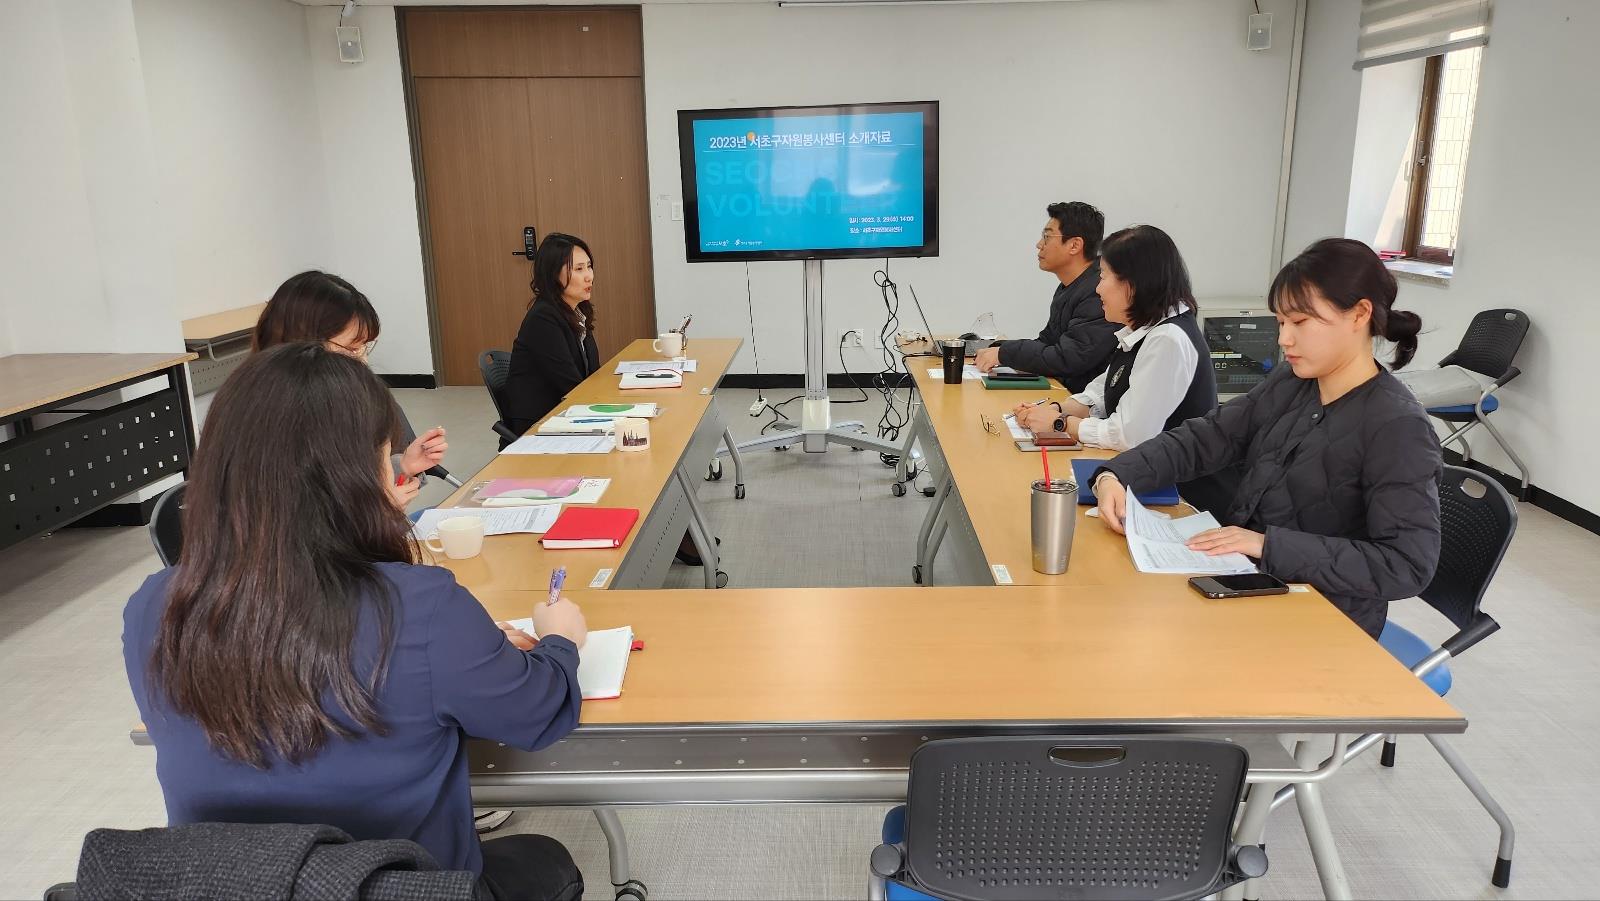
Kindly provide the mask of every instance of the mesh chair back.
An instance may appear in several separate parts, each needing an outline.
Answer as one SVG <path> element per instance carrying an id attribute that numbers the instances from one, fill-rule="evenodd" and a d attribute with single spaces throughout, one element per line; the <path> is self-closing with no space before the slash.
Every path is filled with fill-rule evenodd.
<path id="1" fill-rule="evenodd" d="M 181 508 L 187 482 L 168 489 L 159 496 L 154 506 L 148 529 L 152 542 L 159 557 L 164 565 L 171 566 L 176 564 L 181 553 L 182 539 Z"/>
<path id="2" fill-rule="evenodd" d="M 1499 483 L 1471 469 L 1446 465 L 1443 469 L 1439 492 L 1440 500 L 1442 538 L 1439 562 L 1435 575 L 1420 597 L 1445 616 L 1460 629 L 1466 629 L 1478 619 L 1480 603 L 1515 533 L 1518 517 L 1516 503 Z"/>
<path id="3" fill-rule="evenodd" d="M 511 356 L 509 352 L 497 350 L 488 350 L 481 353 L 479 359 L 480 373 L 496 409 L 497 415 L 502 422 L 506 421 L 506 407 L 504 391 L 509 375 Z"/>
<path id="4" fill-rule="evenodd" d="M 1500 378 L 1510 369 L 1529 328 L 1529 319 L 1521 310 L 1505 308 L 1482 311 L 1474 317 L 1457 349 L 1451 356 L 1451 362 L 1492 378 Z"/>
<path id="5" fill-rule="evenodd" d="M 1228 860 L 1232 825 L 1248 765 L 1247 751 L 1224 741 L 1183 738 L 1093 739 L 1046 737 L 997 737 L 932 741 L 913 754 L 907 804 L 906 870 L 918 885 L 944 897 L 1028 899 L 1201 897 L 1215 891 Z"/>

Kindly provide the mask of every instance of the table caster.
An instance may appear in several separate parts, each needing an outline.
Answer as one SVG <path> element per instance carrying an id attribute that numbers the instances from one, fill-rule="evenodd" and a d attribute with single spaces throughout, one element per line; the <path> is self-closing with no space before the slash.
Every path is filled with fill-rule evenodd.
<path id="1" fill-rule="evenodd" d="M 723 474 L 723 469 L 720 458 L 712 461 L 708 467 L 708 471 L 705 480 L 708 481 L 721 481 Z"/>
<path id="2" fill-rule="evenodd" d="M 630 880 L 615 887 L 615 895 L 616 901 L 624 901 L 624 899 L 632 899 L 632 901 L 647 901 L 647 888 L 644 883 L 637 880 Z"/>
<path id="3" fill-rule="evenodd" d="M 729 581 L 728 575 L 723 571 L 716 571 L 715 582 L 716 588 L 720 589 L 726 587 Z"/>
<path id="4" fill-rule="evenodd" d="M 746 495 L 745 485 L 741 483 L 740 484 L 736 484 L 734 494 L 735 499 L 740 500 L 744 499 Z"/>
<path id="5" fill-rule="evenodd" d="M 899 482 L 891 483 L 891 494 L 896 497 L 903 497 L 906 493 L 906 488 L 904 483 Z"/>
<path id="6" fill-rule="evenodd" d="M 914 583 L 919 585 L 923 584 L 922 568 L 920 564 L 914 564 L 912 568 L 912 576 Z"/>

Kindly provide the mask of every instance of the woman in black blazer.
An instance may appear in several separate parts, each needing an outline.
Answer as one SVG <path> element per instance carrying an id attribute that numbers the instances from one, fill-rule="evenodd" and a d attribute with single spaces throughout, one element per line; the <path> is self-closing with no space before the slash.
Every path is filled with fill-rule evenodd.
<path id="1" fill-rule="evenodd" d="M 508 427 L 521 434 L 560 404 L 567 394 L 600 366 L 594 334 L 595 317 L 591 299 L 594 279 L 594 261 L 585 241 L 563 233 L 549 233 L 536 250 L 532 286 L 534 298 L 514 341 L 506 392 Z"/>

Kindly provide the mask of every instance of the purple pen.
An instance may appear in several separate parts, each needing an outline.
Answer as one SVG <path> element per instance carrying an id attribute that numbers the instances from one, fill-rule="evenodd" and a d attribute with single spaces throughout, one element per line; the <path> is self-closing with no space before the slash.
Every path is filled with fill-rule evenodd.
<path id="1" fill-rule="evenodd" d="M 563 588 L 567 572 L 565 567 L 563 566 L 552 571 L 549 584 L 549 592 L 547 605 L 552 605 L 560 599 L 560 594 Z"/>

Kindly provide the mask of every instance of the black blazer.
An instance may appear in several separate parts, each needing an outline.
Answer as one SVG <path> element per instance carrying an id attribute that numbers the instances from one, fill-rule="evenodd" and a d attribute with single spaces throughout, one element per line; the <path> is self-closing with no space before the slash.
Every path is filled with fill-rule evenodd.
<path id="1" fill-rule="evenodd" d="M 507 409 L 507 426 L 520 434 L 559 405 L 569 392 L 599 367 L 598 350 L 592 331 L 581 342 L 556 304 L 561 302 L 535 301 L 526 314 L 513 345 L 509 374 L 505 389 Z"/>

